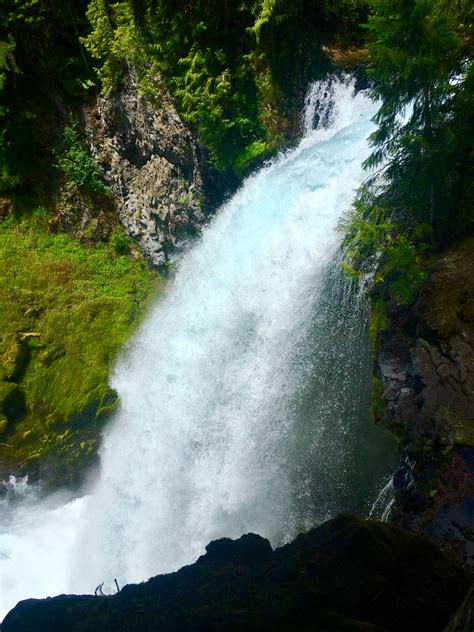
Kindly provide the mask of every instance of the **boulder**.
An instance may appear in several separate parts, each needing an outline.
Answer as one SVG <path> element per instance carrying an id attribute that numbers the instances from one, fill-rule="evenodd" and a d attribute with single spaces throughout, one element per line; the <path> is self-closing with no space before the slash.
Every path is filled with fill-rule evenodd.
<path id="1" fill-rule="evenodd" d="M 225 539 L 212 542 L 197 562 L 174 573 L 155 577 L 142 584 L 126 586 L 116 594 L 109 596 L 83 596 L 65 595 L 43 600 L 30 599 L 19 603 L 6 617 L 1 632 L 34 632 L 209 631 L 316 630 L 320 632 L 418 632 L 422 631 L 442 632 L 468 592 L 471 582 L 469 574 L 438 549 L 430 540 L 394 526 L 342 515 L 300 536 L 291 543 L 273 551 L 268 541 L 255 534 L 248 534 L 235 541 Z"/>

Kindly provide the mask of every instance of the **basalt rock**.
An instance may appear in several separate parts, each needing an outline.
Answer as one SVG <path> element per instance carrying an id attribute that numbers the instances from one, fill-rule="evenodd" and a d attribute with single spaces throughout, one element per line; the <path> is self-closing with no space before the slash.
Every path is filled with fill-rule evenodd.
<path id="1" fill-rule="evenodd" d="M 7 616 L 2 625 L 2 632 L 93 632 L 149 631 L 316 630 L 320 632 L 399 632 L 442 631 L 461 604 L 470 586 L 470 576 L 427 539 L 391 525 L 366 521 L 350 516 L 340 516 L 299 537 L 293 542 L 273 552 L 267 540 L 250 533 L 235 541 L 224 539 L 211 543 L 197 562 L 174 573 L 155 577 L 142 584 L 126 586 L 116 594 L 109 596 L 86 596 L 64 595 L 50 599 L 21 601 Z"/>
<path id="2" fill-rule="evenodd" d="M 141 94 L 132 70 L 120 89 L 113 94 L 98 97 L 94 106 L 84 109 L 85 130 L 91 150 L 102 169 L 104 177 L 114 199 L 120 220 L 129 235 L 135 239 L 149 260 L 156 265 L 164 263 L 170 248 L 186 238 L 199 232 L 205 220 L 204 169 L 202 150 L 190 131 L 180 119 L 164 86 L 160 86 L 160 98 L 156 103 Z"/>
<path id="3" fill-rule="evenodd" d="M 474 240 L 470 239 L 442 254 L 432 266 L 416 303 L 410 309 L 392 310 L 388 328 L 379 334 L 376 370 L 383 384 L 384 424 L 401 439 L 403 458 L 394 478 L 395 499 L 390 516 L 398 525 L 439 537 L 443 544 L 455 549 L 468 563 L 474 564 L 474 541 L 468 529 L 474 524 Z"/>

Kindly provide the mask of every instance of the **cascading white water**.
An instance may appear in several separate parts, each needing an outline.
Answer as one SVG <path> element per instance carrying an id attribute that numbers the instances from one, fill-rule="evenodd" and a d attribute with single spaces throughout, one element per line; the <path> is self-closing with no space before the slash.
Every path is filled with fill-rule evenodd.
<path id="1" fill-rule="evenodd" d="M 297 148 L 281 156 L 249 178 L 206 229 L 202 238 L 179 259 L 177 275 L 149 315 L 114 372 L 113 385 L 120 394 L 121 407 L 106 433 L 101 454 L 101 475 L 88 496 L 74 500 L 52 498 L 38 502 L 31 492 L 16 501 L 3 499 L 0 552 L 1 608 L 3 614 L 21 598 L 71 591 L 91 591 L 102 581 L 136 582 L 194 561 L 211 539 L 255 531 L 278 545 L 340 509 L 360 509 L 353 497 L 362 502 L 358 456 L 369 470 L 369 425 L 364 417 L 370 361 L 363 304 L 338 271 L 336 256 L 341 241 L 335 227 L 363 178 L 361 163 L 368 155 L 367 137 L 374 128 L 371 119 L 377 106 L 345 80 L 313 86 L 306 109 L 304 138 Z M 327 126 L 312 130 L 316 105 L 329 91 L 332 104 L 320 118 Z M 367 476 L 381 480 L 376 466 Z M 373 492 L 370 482 L 364 501 Z"/>

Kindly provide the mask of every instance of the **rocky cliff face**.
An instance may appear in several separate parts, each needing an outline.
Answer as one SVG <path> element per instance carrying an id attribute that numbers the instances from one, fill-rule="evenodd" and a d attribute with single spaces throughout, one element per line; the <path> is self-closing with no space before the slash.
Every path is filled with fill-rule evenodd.
<path id="1" fill-rule="evenodd" d="M 169 249 L 179 240 L 199 231 L 205 219 L 204 206 L 204 164 L 199 147 L 193 136 L 180 119 L 166 91 L 162 87 L 160 103 L 154 103 L 140 94 L 136 79 L 132 73 L 127 78 L 121 90 L 109 96 L 98 98 L 95 106 L 84 110 L 86 132 L 92 152 L 102 167 L 106 181 L 115 200 L 120 220 L 129 235 L 135 239 L 151 262 L 157 265 L 164 263 Z"/>
<path id="2" fill-rule="evenodd" d="M 83 106 L 77 114 L 87 138 L 89 149 L 99 165 L 110 194 L 83 194 L 63 180 L 55 205 L 55 212 L 52 222 L 81 241 L 107 240 L 119 221 L 123 226 L 127 234 L 134 239 L 147 259 L 154 265 L 159 266 L 166 262 L 173 247 L 198 233 L 205 222 L 209 209 L 205 194 L 205 176 L 208 172 L 202 149 L 192 133 L 181 120 L 165 87 L 161 85 L 159 102 L 142 95 L 134 74 L 131 70 L 119 91 L 105 96 L 100 96 Z M 58 98 L 58 130 L 69 122 L 68 107 Z"/>
<path id="3" fill-rule="evenodd" d="M 376 370 L 383 384 L 382 402 L 385 410 L 383 422 L 401 441 L 403 458 L 393 480 L 395 495 L 390 517 L 398 525 L 439 537 L 444 544 L 454 549 L 470 564 L 474 564 L 474 257 L 474 240 L 470 239 L 438 257 L 429 270 L 428 278 L 415 305 L 407 310 L 396 310 L 391 314 L 389 327 L 379 334 Z"/>
<path id="4" fill-rule="evenodd" d="M 157 576 L 142 584 L 126 586 L 114 596 L 62 596 L 44 600 L 27 600 L 19 603 L 6 617 L 2 626 L 2 632 L 84 632 L 233 630 L 316 630 L 320 632 L 441 632 L 464 599 L 470 584 L 469 574 L 441 552 L 427 539 L 390 525 L 365 521 L 349 516 L 341 516 L 297 537 L 293 543 L 273 551 L 268 541 L 256 535 L 248 534 L 235 541 L 224 539 L 213 542 L 207 547 L 207 553 L 194 564 L 172 574 Z M 462 605 L 454 630 L 465 632 L 466 604 Z"/>

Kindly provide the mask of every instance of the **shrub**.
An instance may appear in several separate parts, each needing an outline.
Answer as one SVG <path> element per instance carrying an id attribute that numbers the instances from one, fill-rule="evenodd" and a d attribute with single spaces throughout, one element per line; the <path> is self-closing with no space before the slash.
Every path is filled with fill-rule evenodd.
<path id="1" fill-rule="evenodd" d="M 95 160 L 89 153 L 86 142 L 79 131 L 77 121 L 73 121 L 71 126 L 65 127 L 63 135 L 63 144 L 61 148 L 57 148 L 53 151 L 56 158 L 56 165 L 64 174 L 68 182 L 75 187 L 80 190 L 87 193 L 107 193 L 108 189 L 102 179 L 100 170 Z"/>

